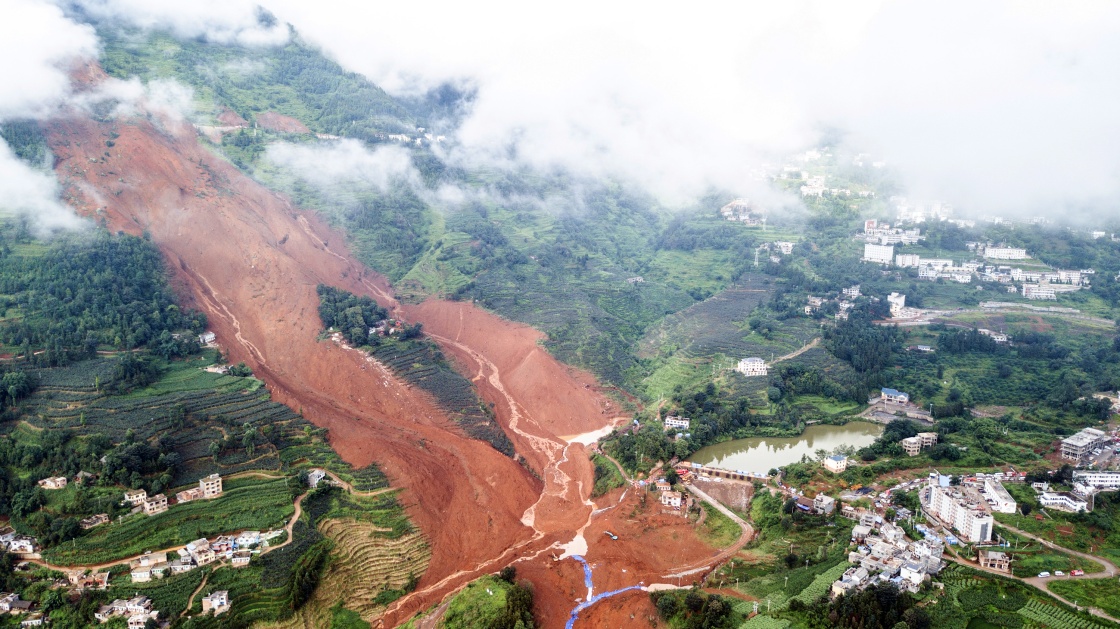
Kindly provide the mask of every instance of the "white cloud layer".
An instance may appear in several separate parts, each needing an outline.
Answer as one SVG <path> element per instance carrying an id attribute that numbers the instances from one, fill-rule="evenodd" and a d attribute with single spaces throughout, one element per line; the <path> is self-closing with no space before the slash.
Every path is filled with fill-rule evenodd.
<path id="1" fill-rule="evenodd" d="M 97 41 L 92 28 L 69 21 L 57 6 L 33 0 L 10 0 L 3 8 L 3 18 L 0 22 L 0 122 L 20 118 L 37 118 L 50 114 L 72 96 L 67 71 L 75 64 L 97 54 Z M 37 232 L 46 233 L 62 228 L 76 228 L 83 223 L 59 199 L 58 185 L 52 174 L 34 169 L 18 159 L 6 143 L 0 139 L 0 210 L 27 215 Z"/>
<path id="2" fill-rule="evenodd" d="M 410 154 L 405 148 L 391 145 L 381 146 L 368 151 L 363 144 L 354 140 L 342 140 L 329 144 L 303 145 L 287 143 L 277 143 L 269 146 L 266 153 L 266 159 L 273 164 L 290 171 L 324 191 L 339 187 L 357 186 L 362 187 L 373 186 L 382 191 L 386 191 L 393 182 L 402 180 L 419 185 L 419 176 L 412 164 Z"/>
<path id="3" fill-rule="evenodd" d="M 26 216 L 31 220 L 31 225 L 38 234 L 45 235 L 60 229 L 76 229 L 86 225 L 72 210 L 59 201 L 59 186 L 52 173 L 36 170 L 16 157 L 6 143 L 0 141 L 0 210 Z"/>
<path id="4" fill-rule="evenodd" d="M 280 45 L 288 41 L 289 33 L 287 26 L 280 22 L 262 24 L 259 18 L 258 3 L 235 0 L 81 0 L 77 3 L 93 17 L 146 29 L 168 30 L 180 38 L 202 37 L 212 42 L 250 46 Z"/>
<path id="5" fill-rule="evenodd" d="M 1120 95 L 1120 3 L 968 2 L 767 2 L 669 7 L 631 1 L 600 3 L 578 1 L 555 5 L 504 2 L 452 3 L 433 1 L 371 4 L 352 0 L 274 0 L 267 6 L 342 62 L 396 93 L 413 93 L 446 80 L 469 78 L 480 88 L 477 101 L 459 136 L 470 156 L 498 159 L 513 145 L 519 158 L 538 165 L 562 165 L 576 172 L 631 177 L 666 197 L 680 199 L 713 184 L 739 190 L 747 185 L 747 170 L 764 154 L 795 149 L 813 141 L 824 124 L 846 130 L 854 148 L 872 151 L 902 171 L 913 194 L 936 195 L 972 211 L 1056 211 L 1065 206 L 1115 201 L 1120 191 L 1120 120 L 1109 109 Z"/>
<path id="6" fill-rule="evenodd" d="M 71 93 L 66 71 L 72 63 L 97 54 L 97 40 L 91 27 L 76 24 L 64 17 L 60 9 L 50 4 L 33 0 L 7 0 L 3 10 L 4 19 L 0 19 L 0 87 L 0 120 L 43 115 L 61 103 Z"/>

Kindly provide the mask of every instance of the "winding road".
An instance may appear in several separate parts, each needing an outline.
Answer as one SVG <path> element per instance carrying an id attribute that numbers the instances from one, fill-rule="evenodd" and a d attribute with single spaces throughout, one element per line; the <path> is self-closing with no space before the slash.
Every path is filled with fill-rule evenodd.
<path id="1" fill-rule="evenodd" d="M 692 485 L 684 485 L 692 493 L 715 508 L 721 513 L 739 525 L 742 532 L 738 540 L 733 544 L 714 556 L 706 559 L 676 568 L 674 572 L 662 576 L 666 578 L 679 578 L 700 572 L 732 557 L 748 543 L 755 536 L 755 531 L 751 525 L 729 509 L 702 490 Z"/>
<path id="2" fill-rule="evenodd" d="M 977 570 L 1020 581 L 1041 590 L 1045 594 L 1058 600 L 1073 608 L 1086 611 L 1095 616 L 1120 624 L 1120 619 L 1114 617 L 1097 608 L 1080 605 L 1061 596 L 1050 590 L 1046 585 L 1055 578 L 1019 577 L 994 569 L 981 567 L 977 562 L 961 557 L 954 552 L 946 552 L 946 558 L 955 563 Z M 1101 558 L 1065 548 L 1021 530 L 1001 523 L 1000 526 L 1018 534 L 1036 541 L 1049 548 L 1074 555 L 1106 566 L 1106 571 L 1078 576 L 1068 575 L 1060 579 L 1089 579 L 1110 578 L 1116 576 L 1117 572 L 1116 566 L 1110 562 Z"/>

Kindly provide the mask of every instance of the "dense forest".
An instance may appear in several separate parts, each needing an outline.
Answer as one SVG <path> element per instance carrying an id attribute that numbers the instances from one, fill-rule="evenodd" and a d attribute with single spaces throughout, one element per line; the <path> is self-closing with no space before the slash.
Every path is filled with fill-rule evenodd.
<path id="1" fill-rule="evenodd" d="M 0 330 L 0 341 L 17 350 L 19 355 L 38 364 L 53 365 L 93 356 L 100 345 L 122 350 L 145 347 L 165 358 L 190 354 L 198 349 L 197 334 L 205 329 L 206 317 L 199 312 L 182 310 L 175 304 L 167 282 L 162 258 L 157 248 L 145 239 L 97 230 L 91 232 L 57 237 L 38 255 L 18 255 L 11 252 L 15 242 L 5 237 L 0 247 L 0 312 L 4 318 Z"/>

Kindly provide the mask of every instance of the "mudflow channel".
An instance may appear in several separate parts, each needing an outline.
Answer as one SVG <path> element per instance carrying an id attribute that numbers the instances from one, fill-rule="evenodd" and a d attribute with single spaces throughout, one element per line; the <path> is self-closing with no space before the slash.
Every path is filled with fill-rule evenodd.
<path id="1" fill-rule="evenodd" d="M 519 558 L 586 552 L 582 533 L 590 520 L 592 472 L 583 447 L 615 419 L 609 402 L 597 393 L 592 379 L 555 361 L 537 345 L 539 333 L 462 303 L 435 302 L 401 308 L 386 281 L 350 258 L 341 235 L 261 186 L 199 144 L 193 128 L 146 114 L 101 122 L 75 111 L 45 125 L 67 201 L 83 215 L 133 235 L 148 234 L 168 259 L 176 289 L 188 305 L 203 310 L 232 361 L 246 361 L 275 397 L 329 432 L 331 443 L 344 459 L 357 467 L 377 462 L 402 492 L 410 516 L 430 539 L 433 559 L 416 592 L 394 604 L 382 620 L 389 627 L 446 597 L 483 572 L 494 571 Z M 330 340 L 320 341 L 316 288 L 320 282 L 372 297 L 423 325 L 474 381 L 534 473 L 480 441 L 466 438 L 427 395 L 407 385 L 367 356 Z M 100 69 L 91 65 L 78 78 L 79 89 L 104 80 Z M 554 595 L 538 589 L 539 598 Z"/>

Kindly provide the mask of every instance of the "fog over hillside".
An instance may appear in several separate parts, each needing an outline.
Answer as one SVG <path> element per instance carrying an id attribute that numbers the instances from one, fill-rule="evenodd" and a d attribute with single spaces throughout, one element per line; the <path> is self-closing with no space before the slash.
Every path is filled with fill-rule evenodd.
<path id="1" fill-rule="evenodd" d="M 1120 4 L 1096 1 L 1069 6 L 1050 3 L 772 2 L 719 11 L 710 9 L 664 10 L 634 2 L 609 4 L 571 3 L 552 8 L 512 3 L 390 3 L 269 1 L 264 12 L 253 2 L 148 3 L 135 0 L 87 0 L 70 4 L 97 18 L 221 42 L 255 46 L 281 45 L 289 39 L 285 22 L 340 61 L 397 95 L 414 95 L 448 82 L 477 89 L 445 158 L 455 163 L 560 167 L 581 175 L 621 177 L 644 185 L 670 204 L 680 204 L 713 187 L 736 192 L 759 194 L 750 174 L 760 163 L 815 144 L 825 129 L 838 129 L 850 150 L 870 153 L 900 173 L 909 194 L 947 199 L 967 213 L 1054 214 L 1111 210 L 1120 194 L 1120 121 L 1108 110 L 1120 92 Z M 49 3 L 19 0 L 14 8 L 24 24 L 5 39 L 5 89 L 0 116 L 43 112 L 65 94 L 59 63 L 95 52 L 91 30 L 68 21 Z"/>
<path id="2" fill-rule="evenodd" d="M 731 10 L 659 10 L 642 3 L 568 4 L 546 12 L 509 3 L 443 5 L 439 3 L 376 6 L 333 0 L 313 5 L 281 0 L 269 6 L 343 62 L 394 92 L 409 93 L 446 80 L 473 80 L 480 95 L 459 135 L 469 152 L 502 155 L 506 146 L 516 143 L 518 156 L 537 164 L 560 163 L 575 170 L 629 176 L 670 197 L 693 194 L 710 184 L 741 190 L 751 167 L 766 156 L 811 145 L 824 125 L 842 129 L 854 150 L 868 151 L 900 170 L 912 192 L 952 199 L 959 207 L 1022 213 L 1050 212 L 1067 205 L 1112 204 L 1120 190 L 1120 157 L 1113 148 L 1120 139 L 1120 122 L 1107 110 L 1119 92 L 1120 7 L 1110 2 L 1070 6 L 1041 3 L 754 3 Z"/>

